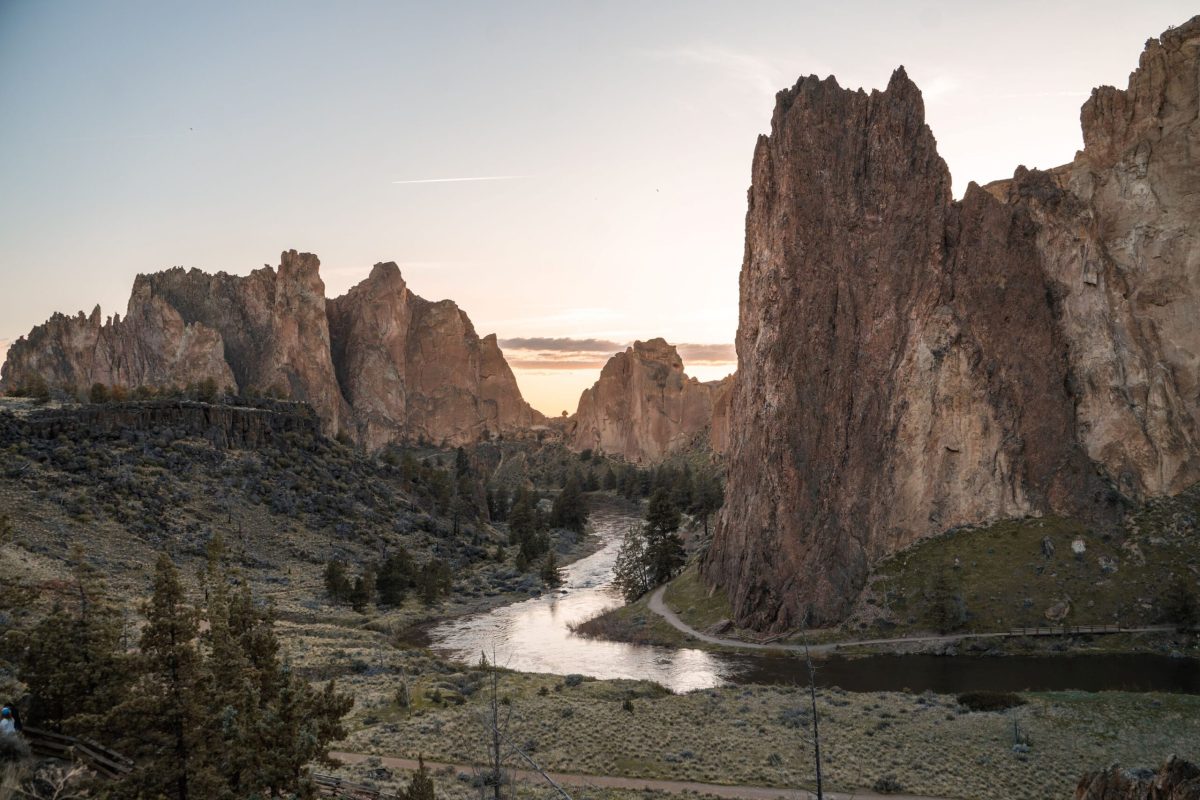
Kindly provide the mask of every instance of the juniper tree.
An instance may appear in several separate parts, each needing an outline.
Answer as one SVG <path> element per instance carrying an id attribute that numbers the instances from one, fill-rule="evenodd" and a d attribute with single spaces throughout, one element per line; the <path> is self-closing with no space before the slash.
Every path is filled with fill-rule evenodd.
<path id="1" fill-rule="evenodd" d="M 332 559 L 326 565 L 324 573 L 324 582 L 327 594 L 330 599 L 339 602 L 348 602 L 353 586 L 346 572 L 347 565 L 339 559 Z"/>
<path id="2" fill-rule="evenodd" d="M 683 544 L 676 532 L 681 524 L 681 515 L 666 488 L 660 488 L 650 497 L 645 524 L 646 555 L 655 585 L 664 583 L 672 578 L 685 562 Z"/>
<path id="3" fill-rule="evenodd" d="M 654 587 L 652 572 L 647 554 L 646 538 L 641 525 L 631 525 L 626 532 L 614 564 L 614 586 L 620 591 L 627 602 L 633 602 Z"/>
<path id="4" fill-rule="evenodd" d="M 34 723 L 61 732 L 93 736 L 106 728 L 105 720 L 112 708 L 124 700 L 129 683 L 129 659 L 121 648 L 122 622 L 120 610 L 108 596 L 105 584 L 86 563 L 80 550 L 73 553 L 72 578 L 50 612 L 23 636 L 19 662 L 20 675 L 34 697 Z"/>
<path id="5" fill-rule="evenodd" d="M 567 479 L 562 490 L 556 498 L 553 504 L 550 520 L 550 524 L 556 527 L 566 528 L 578 532 L 583 532 L 587 522 L 589 514 L 586 499 L 583 495 L 581 484 L 577 473 L 572 473 Z"/>
<path id="6" fill-rule="evenodd" d="M 205 730 L 209 715 L 206 702 L 211 690 L 197 643 L 200 616 L 195 607 L 188 603 L 177 570 L 165 553 L 156 564 L 153 595 L 143 608 L 147 623 L 142 632 L 138 660 L 138 677 L 127 700 L 118 710 L 116 717 L 123 720 L 119 749 L 138 765 L 122 783 L 121 792 L 150 797 L 162 796 L 176 800 L 217 796 L 219 783 L 209 750 L 210 742 Z"/>
<path id="7" fill-rule="evenodd" d="M 563 579 L 554 550 L 549 549 L 543 561 L 539 573 L 542 581 L 548 588 L 556 588 L 562 585 Z"/>

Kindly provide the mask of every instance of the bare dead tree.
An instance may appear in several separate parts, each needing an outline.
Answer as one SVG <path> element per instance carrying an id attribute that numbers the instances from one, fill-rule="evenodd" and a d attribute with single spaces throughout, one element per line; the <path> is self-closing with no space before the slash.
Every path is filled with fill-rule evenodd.
<path id="1" fill-rule="evenodd" d="M 490 695 L 484 715 L 487 734 L 489 775 L 481 783 L 481 798 L 486 798 L 486 786 L 490 782 L 493 787 L 493 800 L 503 800 L 502 791 L 505 776 L 504 763 L 511 756 L 517 756 L 545 780 L 562 800 L 573 800 L 570 794 L 528 753 L 514 742 L 508 730 L 513 717 L 513 707 L 511 703 L 502 703 L 499 694 L 499 670 L 493 647 L 493 656 L 490 664 L 485 653 L 481 654 L 480 667 L 488 670 L 490 678 Z M 515 776 L 509 771 L 508 776 L 511 796 L 515 798 Z M 500 708 L 503 704 L 505 709 L 502 715 Z"/>
<path id="2" fill-rule="evenodd" d="M 809 677 L 809 691 L 811 707 L 811 714 L 813 737 L 813 749 L 815 766 L 816 792 L 817 800 L 823 800 L 823 789 L 821 765 L 819 731 L 819 719 L 816 700 L 815 677 L 815 670 L 809 648 L 807 629 L 807 614 L 805 622 L 801 629 L 803 639 L 804 651 Z"/>
<path id="3" fill-rule="evenodd" d="M 504 754 L 503 750 L 512 713 L 512 704 L 507 705 L 501 720 L 501 703 L 499 693 L 499 670 L 496 664 L 496 656 L 494 646 L 492 660 L 489 664 L 486 653 L 481 653 L 480 666 L 488 670 L 490 681 L 490 695 L 485 713 L 485 726 L 488 738 L 488 762 L 490 771 L 481 786 L 481 798 L 486 796 L 486 786 L 490 782 L 493 788 L 493 800 L 504 800 L 502 791 L 504 772 L 503 768 Z"/>

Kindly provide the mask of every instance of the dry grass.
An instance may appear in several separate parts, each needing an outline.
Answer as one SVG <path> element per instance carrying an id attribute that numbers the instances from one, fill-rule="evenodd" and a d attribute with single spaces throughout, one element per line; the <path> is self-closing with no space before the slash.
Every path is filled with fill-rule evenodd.
<path id="1" fill-rule="evenodd" d="M 1029 704 L 1004 713 L 969 713 L 950 696 L 885 693 L 854 694 L 831 689 L 820 693 L 819 705 L 825 771 L 830 784 L 845 789 L 868 787 L 885 774 L 893 774 L 909 793 L 968 798 L 1068 796 L 1081 772 L 1114 763 L 1153 765 L 1173 752 L 1194 761 L 1200 758 L 1200 696 L 1111 693 L 1024 694 Z M 533 748 L 541 764 L 555 770 L 739 784 L 794 786 L 812 781 L 811 752 L 802 723 L 805 698 L 798 689 L 772 687 L 730 687 L 674 696 L 650 684 L 619 681 L 586 681 L 572 688 L 553 676 L 505 674 L 501 691 L 514 705 L 513 736 Z M 458 762 L 476 762 L 484 757 L 478 693 L 460 705 L 432 706 L 406 711 L 384 702 L 357 712 L 360 729 L 347 740 L 344 749 Z M 1028 753 L 1013 751 L 1013 718 L 1030 744 Z M 632 712 L 623 710 L 624 698 L 632 696 Z"/>

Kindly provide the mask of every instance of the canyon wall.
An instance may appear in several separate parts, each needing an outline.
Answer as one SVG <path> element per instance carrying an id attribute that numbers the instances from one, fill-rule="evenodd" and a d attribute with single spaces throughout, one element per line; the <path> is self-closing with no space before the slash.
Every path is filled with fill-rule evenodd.
<path id="1" fill-rule="evenodd" d="M 659 337 L 645 342 L 638 341 L 625 351 L 614 355 L 605 365 L 597 382 L 581 394 L 570 439 L 574 450 L 590 449 L 621 457 L 636 463 L 655 462 L 703 437 L 708 438 L 714 450 L 721 453 L 727 438 L 727 412 L 714 424 L 714 408 L 727 409 L 728 390 L 733 378 L 711 383 L 703 383 L 687 376 L 676 348 Z"/>
<path id="2" fill-rule="evenodd" d="M 883 92 L 845 91 L 831 78 L 807 77 L 778 95 L 770 135 L 760 137 L 754 153 L 740 293 L 737 382 L 731 397 L 727 499 L 702 570 L 707 580 L 729 591 L 738 623 L 768 630 L 834 621 L 846 612 L 874 560 L 951 527 L 1028 514 L 1064 513 L 1103 523 L 1118 518 L 1123 500 L 1181 491 L 1200 477 L 1200 16 L 1148 43 L 1126 90 L 1098 88 L 1081 110 L 1085 146 L 1071 164 L 1046 172 L 1019 168 L 1011 180 L 968 188 L 961 202 L 952 200 L 950 175 L 925 120 L 922 97 L 901 67 Z"/>
<path id="3" fill-rule="evenodd" d="M 183 386 L 209 380 L 241 392 L 268 392 L 312 405 L 326 434 L 345 433 L 371 450 L 393 441 L 422 439 L 438 444 L 462 444 L 490 434 L 523 430 L 542 417 L 525 403 L 493 336 L 478 338 L 468 317 L 450 301 L 431 303 L 408 291 L 395 263 L 377 264 L 368 278 L 341 297 L 327 301 L 316 255 L 284 252 L 277 270 L 266 266 L 245 277 L 178 268 L 137 277 L 126 316 L 102 320 L 99 307 L 89 316 L 55 316 L 12 344 L 0 375 L 0 390 L 8 391 L 40 380 L 51 386 L 86 390 L 94 383 L 125 386 Z"/>

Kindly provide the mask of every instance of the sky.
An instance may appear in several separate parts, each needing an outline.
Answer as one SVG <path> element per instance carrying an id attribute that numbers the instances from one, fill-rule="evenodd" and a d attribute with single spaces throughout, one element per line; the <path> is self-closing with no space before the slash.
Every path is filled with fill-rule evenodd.
<path id="1" fill-rule="evenodd" d="M 968 183 L 1010 177 L 1016 165 L 1047 168 L 1068 162 L 1081 145 L 1078 109 L 1096 84 L 1125 85 L 1146 40 L 1196 13 L 1193 2 L 753 2 L 352 2 L 71 2 L 67 0 L 0 0 L 0 349 L 56 311 L 124 312 L 134 275 L 179 265 L 245 274 L 293 248 L 319 254 L 328 297 L 342 294 L 381 261 L 397 261 L 412 291 L 429 299 L 453 298 L 483 334 L 497 332 L 527 400 L 544 413 L 571 411 L 608 356 L 635 340 L 660 336 L 680 345 L 687 372 L 708 381 L 732 372 L 747 191 L 755 138 L 768 131 L 775 93 L 805 74 L 835 75 L 843 87 L 882 88 L 901 63 L 924 93 L 927 116 L 960 197 Z"/>

